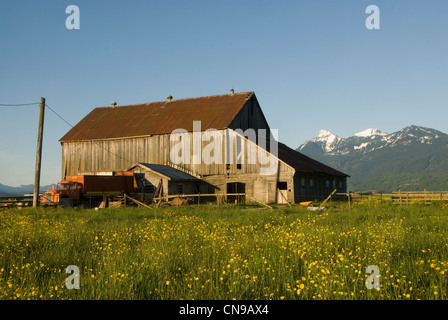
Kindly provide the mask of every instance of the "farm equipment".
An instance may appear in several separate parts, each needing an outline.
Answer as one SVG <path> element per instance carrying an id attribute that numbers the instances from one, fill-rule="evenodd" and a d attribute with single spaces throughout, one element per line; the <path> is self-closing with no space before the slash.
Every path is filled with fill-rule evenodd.
<path id="1" fill-rule="evenodd" d="M 51 189 L 44 192 L 40 200 L 40 204 L 47 205 L 73 206 L 80 205 L 94 205 L 102 202 L 112 196 L 122 196 L 125 194 L 130 194 L 134 192 L 134 176 L 133 172 L 116 172 L 108 175 L 88 175 L 66 176 L 64 180 L 60 182 L 55 186 L 53 185 Z"/>

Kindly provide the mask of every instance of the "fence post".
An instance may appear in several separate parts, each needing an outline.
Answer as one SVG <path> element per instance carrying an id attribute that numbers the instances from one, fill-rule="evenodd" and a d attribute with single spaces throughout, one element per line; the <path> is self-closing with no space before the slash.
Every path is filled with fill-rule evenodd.
<path id="1" fill-rule="evenodd" d="M 239 193 L 237 193 L 237 206 L 239 210 Z"/>
<path id="2" fill-rule="evenodd" d="M 349 210 L 351 210 L 351 195 L 349 191 L 348 193 L 348 198 Z"/>

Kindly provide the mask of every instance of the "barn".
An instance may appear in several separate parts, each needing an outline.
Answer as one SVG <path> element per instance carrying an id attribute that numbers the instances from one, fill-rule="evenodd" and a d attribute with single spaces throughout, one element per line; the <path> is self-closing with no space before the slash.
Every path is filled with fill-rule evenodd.
<path id="1" fill-rule="evenodd" d="M 199 192 L 204 193 L 245 193 L 251 199 L 265 203 L 272 202 L 280 203 L 312 200 L 326 197 L 335 189 L 345 193 L 347 175 L 314 160 L 292 149 L 276 140 L 276 130 L 269 127 L 254 92 L 236 93 L 232 90 L 227 94 L 181 99 L 175 99 L 170 95 L 163 101 L 131 105 L 99 107 L 94 109 L 60 139 L 62 150 L 62 176 L 96 172 L 132 170 L 140 175 L 143 190 L 149 190 L 155 179 L 164 181 L 167 193 Z"/>

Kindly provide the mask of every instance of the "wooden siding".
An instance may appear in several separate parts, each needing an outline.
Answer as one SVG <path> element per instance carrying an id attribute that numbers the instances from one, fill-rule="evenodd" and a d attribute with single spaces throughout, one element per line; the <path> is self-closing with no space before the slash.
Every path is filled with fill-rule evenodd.
<path id="1" fill-rule="evenodd" d="M 116 171 L 124 170 L 139 162 L 158 164 L 164 164 L 175 163 L 179 167 L 201 176 L 250 173 L 259 174 L 263 168 L 268 168 L 271 164 L 263 164 L 259 156 L 264 154 L 272 161 L 277 159 L 251 141 L 232 130 L 228 129 L 198 132 L 188 132 L 169 135 L 160 135 L 145 137 L 96 141 L 62 142 L 62 176 L 69 175 L 75 175 L 81 172 Z M 291 167 L 279 160 L 277 165 L 280 171 L 295 171 Z M 171 158 L 169 153 L 175 153 L 179 150 L 174 160 L 178 160 L 184 155 L 183 163 L 178 164 Z M 237 140 L 241 141 L 243 148 L 238 148 Z M 195 154 L 201 157 L 200 161 L 194 158 Z M 218 142 L 213 149 L 213 141 Z"/>
<path id="2" fill-rule="evenodd" d="M 236 130 L 236 129 L 240 129 L 244 131 L 250 128 L 251 129 L 257 130 L 261 129 L 270 130 L 269 126 L 266 120 L 259 104 L 254 94 L 248 100 L 243 107 L 229 125 L 229 128 Z"/>
<path id="3" fill-rule="evenodd" d="M 178 150 L 180 157 L 185 152 L 184 162 L 191 162 L 176 164 L 177 168 L 184 169 L 202 177 L 203 180 L 218 188 L 216 192 L 225 193 L 227 183 L 238 182 L 245 184 L 246 193 L 258 201 L 267 202 L 277 202 L 277 182 L 287 182 L 288 188 L 287 197 L 290 202 L 294 202 L 294 169 L 269 153 L 242 135 L 230 129 L 198 132 L 187 132 L 171 135 L 161 135 L 146 137 L 97 141 L 62 142 L 63 175 L 75 175 L 81 172 L 116 171 L 125 170 L 138 162 L 158 164 L 168 164 L 173 162 L 170 156 L 170 150 Z M 211 151 L 206 147 L 213 141 L 223 141 Z M 194 163 L 194 154 L 198 155 L 202 147 L 201 163 Z M 259 157 L 263 155 L 270 160 L 267 164 Z M 222 160 L 221 164 L 213 160 L 215 156 Z M 262 170 L 264 168 L 274 168 L 272 172 Z M 194 138 L 202 143 L 193 142 Z"/>
<path id="4" fill-rule="evenodd" d="M 207 182 L 217 187 L 217 193 L 225 194 L 227 190 L 227 184 L 236 182 L 245 184 L 245 193 L 256 200 L 264 203 L 271 202 L 277 202 L 277 186 L 278 182 L 287 182 L 288 186 L 287 199 L 290 202 L 294 202 L 294 189 L 293 172 L 283 172 L 277 175 L 262 175 L 254 176 L 254 174 L 243 174 L 223 176 L 207 176 L 202 179 Z M 247 200 L 251 202 L 251 199 Z"/>
<path id="5" fill-rule="evenodd" d="M 314 200 L 319 199 L 325 198 L 335 189 L 339 190 L 336 192 L 346 192 L 346 177 L 326 175 L 322 174 L 305 174 L 296 172 L 294 176 L 294 180 L 295 190 L 294 196 L 295 202 Z"/>

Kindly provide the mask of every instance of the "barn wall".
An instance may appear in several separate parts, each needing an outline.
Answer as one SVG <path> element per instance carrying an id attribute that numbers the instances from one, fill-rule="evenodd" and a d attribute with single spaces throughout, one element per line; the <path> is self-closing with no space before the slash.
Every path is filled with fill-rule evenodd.
<path id="1" fill-rule="evenodd" d="M 203 180 L 219 188 L 216 192 L 226 192 L 226 182 L 240 182 L 246 184 L 246 192 L 257 200 L 264 202 L 274 202 L 278 201 L 277 186 L 278 182 L 286 182 L 288 187 L 287 196 L 289 202 L 294 202 L 294 169 L 288 165 L 274 157 L 251 141 L 232 130 L 216 130 L 193 133 L 180 133 L 176 135 L 167 135 L 99 141 L 86 141 L 62 143 L 62 175 L 75 175 L 82 172 L 119 171 L 125 170 L 138 162 L 158 164 L 165 164 L 172 163 L 169 150 L 177 150 L 179 156 L 188 155 L 183 162 L 191 162 L 178 164 L 175 166 L 201 176 Z M 225 141 L 212 150 L 207 148 L 211 141 Z M 201 154 L 201 163 L 195 164 L 192 156 Z M 164 180 L 164 191 L 168 188 L 168 182 Z M 202 146 L 202 150 L 207 152 L 197 152 L 198 146 Z M 153 183 L 156 187 L 160 178 L 156 178 Z M 217 164 L 214 159 L 221 159 L 222 164 Z M 267 168 L 275 169 L 271 171 L 262 171 Z M 266 162 L 267 158 L 271 162 Z"/>
<path id="2" fill-rule="evenodd" d="M 194 133 L 189 132 L 167 135 L 97 141 L 62 142 L 62 177 L 69 175 L 76 175 L 83 172 L 114 171 L 125 170 L 138 162 L 158 164 L 165 164 L 174 163 L 180 168 L 201 176 L 214 175 L 241 174 L 249 173 L 258 175 L 264 169 L 268 168 L 272 165 L 276 165 L 280 171 L 295 171 L 291 167 L 280 161 L 275 162 L 275 158 L 254 143 L 243 137 L 232 130 L 215 130 Z M 273 162 L 265 163 L 259 155 L 264 155 Z"/>
<path id="3" fill-rule="evenodd" d="M 319 174 L 315 174 L 313 175 L 296 172 L 294 176 L 294 181 L 295 189 L 294 197 L 296 202 L 313 200 L 326 198 L 334 189 L 337 189 L 337 192 L 344 193 L 346 192 L 346 177 L 340 176 L 335 176 Z"/>
<path id="4" fill-rule="evenodd" d="M 227 193 L 227 184 L 236 182 L 245 184 L 245 193 L 256 200 L 264 203 L 273 202 L 277 202 L 278 198 L 277 189 L 278 182 L 286 182 L 288 186 L 287 197 L 288 202 L 294 202 L 294 189 L 293 172 L 282 172 L 277 175 L 259 175 L 255 176 L 252 174 L 243 174 L 224 176 L 207 176 L 203 177 L 203 180 L 218 187 L 217 193 L 223 194 Z M 252 202 L 250 198 L 246 200 Z"/>

